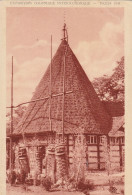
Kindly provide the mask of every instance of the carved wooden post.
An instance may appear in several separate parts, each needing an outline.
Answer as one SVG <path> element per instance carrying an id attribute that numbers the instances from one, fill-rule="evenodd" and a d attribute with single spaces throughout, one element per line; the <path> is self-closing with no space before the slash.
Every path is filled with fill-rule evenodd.
<path id="1" fill-rule="evenodd" d="M 56 145 L 52 144 L 48 146 L 46 153 L 47 153 L 46 156 L 46 176 L 49 176 L 54 184 L 55 180 L 55 146 Z"/>
<path id="2" fill-rule="evenodd" d="M 66 160 L 67 162 L 66 158 L 67 160 L 66 156 L 65 145 L 63 142 L 62 144 L 58 144 L 55 149 L 56 161 L 56 175 L 58 181 L 58 179 L 62 179 L 62 180 L 66 178 L 68 173 L 67 167 L 67 163 Z"/>
<path id="3" fill-rule="evenodd" d="M 25 147 L 19 147 L 18 155 L 19 157 L 20 168 L 23 172 L 24 170 L 26 174 L 27 173 L 29 172 L 29 166 L 27 154 L 26 149 Z"/>
<path id="4" fill-rule="evenodd" d="M 42 149 L 41 151 L 42 147 L 40 146 L 37 147 L 36 156 L 36 167 L 37 165 L 36 169 L 38 174 L 41 174 L 42 172 Z"/>

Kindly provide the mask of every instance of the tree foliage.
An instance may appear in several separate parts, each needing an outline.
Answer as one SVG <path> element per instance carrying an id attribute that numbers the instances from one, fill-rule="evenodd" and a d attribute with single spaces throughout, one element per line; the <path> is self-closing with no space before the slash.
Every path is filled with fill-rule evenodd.
<path id="1" fill-rule="evenodd" d="M 92 83 L 94 88 L 98 95 L 101 100 L 110 101 L 124 101 L 124 57 L 122 57 L 120 61 L 117 62 L 117 67 L 113 70 L 113 74 L 111 76 L 105 75 L 104 75 L 101 77 L 95 78 Z"/>
<path id="2" fill-rule="evenodd" d="M 16 126 L 22 117 L 26 109 L 26 106 L 19 106 L 21 107 L 16 107 L 18 108 L 14 109 L 13 114 L 13 127 L 17 127 Z M 10 134 L 11 122 L 11 112 L 8 112 L 6 116 L 7 117 L 6 130 L 7 135 Z"/>

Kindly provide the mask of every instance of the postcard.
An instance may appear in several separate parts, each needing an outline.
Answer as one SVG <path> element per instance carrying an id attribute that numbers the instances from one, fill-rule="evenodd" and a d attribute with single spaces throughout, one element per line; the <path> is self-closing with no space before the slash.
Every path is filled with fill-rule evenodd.
<path id="1" fill-rule="evenodd" d="M 43 0 L 31 0 L 27 1 L 23 0 L 0 1 L 1 34 L 0 38 L 1 44 L 0 48 L 1 52 L 0 56 L 1 62 L 0 81 L 1 93 L 1 107 L 0 117 L 1 135 L 0 142 L 1 146 L 0 175 L 1 195 L 29 194 L 34 195 L 38 194 L 75 195 L 93 195 L 100 194 L 104 195 L 117 194 L 131 195 L 132 191 L 131 182 L 131 110 L 132 106 L 131 99 L 131 77 L 132 73 L 131 62 L 131 31 L 132 5 L 131 1 L 116 1 L 60 0 L 51 1 Z"/>

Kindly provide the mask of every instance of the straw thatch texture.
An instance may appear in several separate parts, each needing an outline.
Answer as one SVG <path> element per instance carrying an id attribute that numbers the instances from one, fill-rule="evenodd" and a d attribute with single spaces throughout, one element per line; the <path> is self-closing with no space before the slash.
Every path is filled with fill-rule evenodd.
<path id="1" fill-rule="evenodd" d="M 124 114 L 124 102 L 116 102 L 102 101 L 103 104 L 108 113 L 113 117 L 117 117 L 125 115 Z"/>
<path id="2" fill-rule="evenodd" d="M 118 137 L 126 135 L 125 134 L 124 129 L 124 125 L 125 121 L 124 116 L 119 116 L 121 117 L 113 117 L 112 129 L 111 130 L 109 133 L 109 136 Z M 121 130 L 122 127 L 123 130 Z"/>
<path id="3" fill-rule="evenodd" d="M 65 76 L 65 92 L 72 91 L 71 93 L 65 94 L 64 115 L 64 127 L 65 133 L 78 133 L 82 132 L 92 134 L 107 134 L 111 128 L 111 118 L 108 114 L 103 105 L 100 101 L 91 83 L 87 77 L 80 64 L 70 48 L 66 41 L 63 40 L 58 49 L 52 61 L 52 95 L 64 92 L 63 91 L 63 82 L 64 60 L 64 55 L 67 49 L 66 57 Z M 22 132 L 29 133 L 41 132 L 50 131 L 49 114 L 49 98 L 44 100 L 30 103 L 25 114 L 16 128 L 13 134 L 21 134 Z M 63 96 L 61 95 L 56 97 L 52 97 L 51 106 L 52 130 L 56 132 L 62 132 L 62 114 Z M 36 89 L 34 94 L 32 100 L 49 96 L 50 90 L 49 92 L 50 69 L 50 65 L 47 70 Z"/>

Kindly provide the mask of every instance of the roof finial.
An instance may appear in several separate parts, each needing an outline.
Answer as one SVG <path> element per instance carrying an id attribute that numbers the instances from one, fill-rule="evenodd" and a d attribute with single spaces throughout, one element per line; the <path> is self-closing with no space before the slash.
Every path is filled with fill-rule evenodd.
<path id="1" fill-rule="evenodd" d="M 66 24 L 66 12 L 64 7 L 64 25 L 62 30 L 63 32 L 63 38 L 60 40 L 66 40 L 68 43 L 68 34 Z"/>
<path id="2" fill-rule="evenodd" d="M 63 40 L 66 40 L 66 24 L 64 22 L 63 31 Z"/>
<path id="3" fill-rule="evenodd" d="M 66 25 L 65 21 L 64 24 L 62 31 L 63 29 L 63 36 L 62 40 L 66 40 L 68 43 L 68 35 Z"/>

